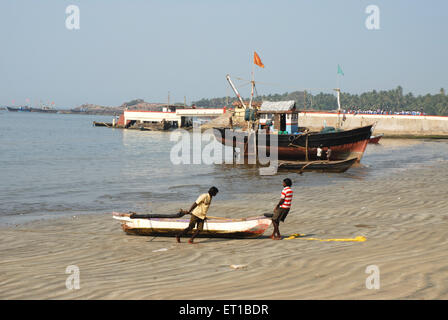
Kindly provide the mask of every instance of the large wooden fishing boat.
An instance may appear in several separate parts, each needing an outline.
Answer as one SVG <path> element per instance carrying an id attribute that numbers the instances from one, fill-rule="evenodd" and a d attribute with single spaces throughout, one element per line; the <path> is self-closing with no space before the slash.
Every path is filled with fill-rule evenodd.
<path id="1" fill-rule="evenodd" d="M 181 217 L 181 215 L 172 215 L 171 217 L 164 215 L 133 215 L 130 213 L 125 213 L 113 212 L 113 218 L 120 221 L 122 228 L 127 234 L 151 236 L 174 236 L 189 226 L 190 216 Z M 213 237 L 236 238 L 253 238 L 260 237 L 267 229 L 271 225 L 272 220 L 264 216 L 258 216 L 256 217 L 242 218 L 236 219 L 226 218 L 210 217 L 205 220 L 203 231 L 199 233 L 199 237 Z M 191 235 L 191 231 L 190 233 L 186 235 Z"/>
<path id="2" fill-rule="evenodd" d="M 279 160 L 291 160 L 302 161 L 319 160 L 318 147 L 325 153 L 330 149 L 330 160 L 346 160 L 356 157 L 358 162 L 361 160 L 372 133 L 372 125 L 346 130 L 341 129 L 339 118 L 337 128 L 331 127 L 323 127 L 321 131 L 312 132 L 306 128 L 299 126 L 299 110 L 297 110 L 295 101 L 263 101 L 259 109 L 252 108 L 251 103 L 255 84 L 252 80 L 252 94 L 248 107 L 243 101 L 238 91 L 232 82 L 228 74 L 226 78 L 245 110 L 245 119 L 248 124 L 247 128 L 238 130 L 215 127 L 214 134 L 218 141 L 228 146 L 239 148 L 244 156 L 250 153 L 260 153 L 270 155 L 276 139 L 277 143 L 277 154 Z M 340 90 L 335 88 L 337 92 L 338 114 L 340 114 Z"/>
<path id="3" fill-rule="evenodd" d="M 366 126 L 349 130 L 337 131 L 324 133 L 320 132 L 299 132 L 292 134 L 265 134 L 265 137 L 259 138 L 264 133 L 256 132 L 257 141 L 256 145 L 258 149 L 266 154 L 270 154 L 270 150 L 271 140 L 274 135 L 277 140 L 277 151 L 279 160 L 288 160 L 309 161 L 318 160 L 317 149 L 320 147 L 325 154 L 331 148 L 330 160 L 346 160 L 355 157 L 359 163 L 361 159 L 371 135 L 372 125 Z M 219 142 L 228 146 L 233 146 L 243 150 L 246 155 L 248 152 L 248 139 L 249 133 L 245 131 L 232 130 L 224 128 L 214 128 L 215 136 Z M 265 142 L 259 143 L 260 140 Z"/>

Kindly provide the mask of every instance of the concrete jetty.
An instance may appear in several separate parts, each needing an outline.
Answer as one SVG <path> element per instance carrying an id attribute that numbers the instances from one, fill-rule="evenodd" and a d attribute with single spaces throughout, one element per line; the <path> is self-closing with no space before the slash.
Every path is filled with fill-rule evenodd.
<path id="1" fill-rule="evenodd" d="M 448 116 L 410 115 L 391 115 L 369 114 L 339 114 L 332 112 L 321 112 L 309 111 L 299 113 L 299 122 L 300 126 L 309 128 L 312 130 L 320 130 L 324 125 L 337 127 L 338 119 L 342 124 L 342 129 L 349 129 L 370 124 L 375 124 L 373 134 L 383 133 L 388 137 L 431 138 L 448 138 Z"/>

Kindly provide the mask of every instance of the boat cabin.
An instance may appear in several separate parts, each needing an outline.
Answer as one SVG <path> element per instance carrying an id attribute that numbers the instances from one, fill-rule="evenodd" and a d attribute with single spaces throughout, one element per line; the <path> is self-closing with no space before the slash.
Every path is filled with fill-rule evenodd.
<path id="1" fill-rule="evenodd" d="M 287 134 L 293 134 L 298 133 L 299 129 L 298 124 L 298 116 L 299 112 L 296 109 L 295 101 L 291 100 L 292 101 L 280 101 L 276 102 L 264 101 L 258 111 L 259 119 L 259 129 L 265 129 L 268 133 Z"/>

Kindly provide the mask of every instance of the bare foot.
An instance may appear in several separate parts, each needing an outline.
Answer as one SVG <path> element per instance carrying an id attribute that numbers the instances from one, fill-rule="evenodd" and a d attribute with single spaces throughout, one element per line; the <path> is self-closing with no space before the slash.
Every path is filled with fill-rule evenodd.
<path id="1" fill-rule="evenodd" d="M 273 235 L 269 236 L 269 238 L 274 239 L 274 235 L 272 234 Z"/>
<path id="2" fill-rule="evenodd" d="M 278 237 L 274 237 L 273 240 L 282 240 L 282 236 L 276 236 Z"/>

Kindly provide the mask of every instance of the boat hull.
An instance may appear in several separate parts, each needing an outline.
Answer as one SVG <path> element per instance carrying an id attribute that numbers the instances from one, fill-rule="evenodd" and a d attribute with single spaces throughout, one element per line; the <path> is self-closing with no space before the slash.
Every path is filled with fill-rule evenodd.
<path id="1" fill-rule="evenodd" d="M 276 136 L 278 140 L 277 152 L 279 160 L 312 160 L 319 160 L 317 156 L 317 149 L 320 145 L 324 154 L 330 147 L 331 151 L 331 160 L 345 160 L 356 157 L 358 162 L 361 160 L 371 135 L 372 125 L 339 132 L 321 133 L 317 133 L 287 135 L 267 134 L 265 139 L 260 140 L 261 133 L 257 134 L 257 146 L 260 152 L 269 155 L 271 151 L 270 148 L 270 141 L 272 136 Z M 244 155 L 248 154 L 247 138 L 248 133 L 244 131 L 234 131 L 223 128 L 214 128 L 215 136 L 219 142 L 228 146 L 233 146 L 244 150 Z M 258 142 L 266 140 L 265 144 Z"/>
<path id="2" fill-rule="evenodd" d="M 113 127 L 113 124 L 111 123 L 99 122 L 93 121 L 93 126 L 98 127 Z"/>
<path id="3" fill-rule="evenodd" d="M 278 167 L 279 169 L 292 170 L 309 171 L 326 172 L 341 173 L 346 171 L 356 162 L 357 158 L 352 158 L 347 160 L 333 161 L 327 161 L 325 160 L 308 162 L 290 161 L 286 161 L 280 162 Z"/>
<path id="4" fill-rule="evenodd" d="M 228 219 L 222 218 L 218 219 L 210 218 L 205 221 L 203 231 L 199 233 L 199 237 L 235 238 L 256 238 L 261 236 L 271 224 L 272 220 L 263 216 L 241 219 Z M 152 236 L 168 236 L 172 237 L 176 235 L 181 231 L 188 227 L 190 221 L 189 217 L 185 218 L 130 218 L 130 214 L 126 213 L 121 213 L 113 212 L 113 218 L 122 222 L 122 230 L 129 234 L 133 235 Z M 193 233 L 194 229 L 185 235 L 188 236 Z"/>
<path id="5" fill-rule="evenodd" d="M 35 108 L 31 108 L 30 110 L 31 112 L 48 113 L 57 113 L 58 111 L 59 110 L 51 109 L 43 109 Z"/>
<path id="6" fill-rule="evenodd" d="M 380 139 L 385 135 L 383 134 L 378 134 L 380 135 L 372 136 L 370 137 L 369 142 L 371 144 L 379 144 Z"/>
<path id="7" fill-rule="evenodd" d="M 31 111 L 30 108 L 26 107 L 21 107 L 17 108 L 11 107 L 6 107 L 8 111 L 13 112 L 29 112 Z"/>

